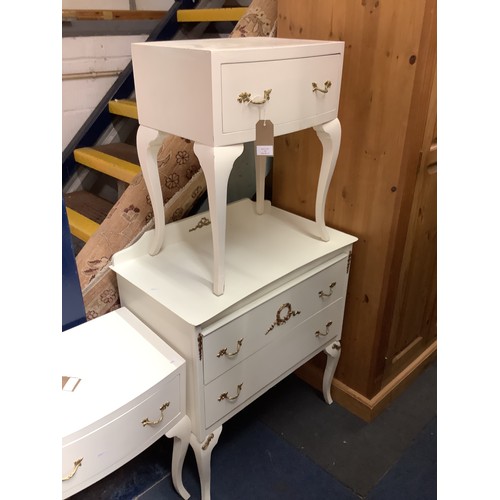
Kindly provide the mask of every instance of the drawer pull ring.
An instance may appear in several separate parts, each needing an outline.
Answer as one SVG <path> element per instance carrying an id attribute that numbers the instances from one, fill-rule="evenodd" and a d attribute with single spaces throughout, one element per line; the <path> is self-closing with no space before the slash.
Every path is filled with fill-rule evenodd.
<path id="1" fill-rule="evenodd" d="M 237 395 L 232 397 L 228 396 L 228 392 L 226 392 L 220 395 L 218 399 L 219 402 L 224 400 L 227 399 L 228 401 L 232 401 L 236 400 L 239 396 L 240 395 L 243 383 L 242 383 L 237 386 Z"/>
<path id="2" fill-rule="evenodd" d="M 236 356 L 239 352 L 242 345 L 244 339 L 242 338 L 237 341 L 237 348 L 235 352 L 229 353 L 227 351 L 227 347 L 220 350 L 218 354 L 217 355 L 218 358 L 224 356 L 226 356 L 230 358 Z"/>
<path id="3" fill-rule="evenodd" d="M 247 92 L 243 92 L 239 94 L 238 98 L 238 102 L 243 103 L 247 102 L 251 104 L 259 104 L 257 105 L 264 104 L 270 100 L 270 94 L 272 91 L 272 89 L 266 89 L 268 90 L 264 90 L 264 96 L 263 98 L 259 98 L 257 97 L 251 98 L 251 93 Z"/>
<path id="4" fill-rule="evenodd" d="M 70 474 L 65 477 L 62 478 L 62 481 L 66 481 L 72 478 L 76 473 L 79 467 L 82 465 L 83 457 L 74 462 L 74 467 Z"/>
<path id="5" fill-rule="evenodd" d="M 336 286 L 336 282 L 334 282 L 330 284 L 328 293 L 323 291 L 318 292 L 318 294 L 320 298 L 324 297 L 328 297 L 332 295 L 333 288 Z"/>
<path id="6" fill-rule="evenodd" d="M 162 421 L 164 416 L 163 413 L 165 410 L 170 404 L 170 402 L 165 402 L 160 408 L 161 415 L 159 419 L 154 421 L 151 421 L 147 418 L 141 421 L 143 426 L 152 425 L 156 425 Z"/>
<path id="7" fill-rule="evenodd" d="M 322 336 L 328 336 L 329 334 L 329 328 L 332 324 L 332 321 L 329 321 L 326 325 L 326 331 L 325 333 L 321 333 L 319 330 L 315 332 L 315 336 L 317 337 Z"/>
<path id="8" fill-rule="evenodd" d="M 290 303 L 284 303 L 279 309 L 276 314 L 276 319 L 274 323 L 270 326 L 265 335 L 266 335 L 273 330 L 275 326 L 280 326 L 284 324 L 291 318 L 301 313 L 301 311 L 293 311 Z M 282 317 L 282 312 L 286 309 L 286 314 Z"/>
<path id="9" fill-rule="evenodd" d="M 324 84 L 324 89 L 319 88 L 317 84 L 314 82 L 312 82 L 313 92 L 320 91 L 318 92 L 324 93 L 328 93 L 329 89 L 332 85 L 331 81 L 327 80 Z"/>

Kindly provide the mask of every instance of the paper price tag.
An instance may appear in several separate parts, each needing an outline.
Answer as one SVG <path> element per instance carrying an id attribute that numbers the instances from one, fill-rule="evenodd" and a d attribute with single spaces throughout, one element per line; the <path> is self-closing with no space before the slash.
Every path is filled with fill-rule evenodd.
<path id="1" fill-rule="evenodd" d="M 73 392 L 74 391 L 81 380 L 80 378 L 76 377 L 74 377 L 62 376 L 62 390 L 65 391 Z"/>
<path id="2" fill-rule="evenodd" d="M 274 156 L 274 127 L 273 123 L 269 120 L 259 120 L 256 125 L 256 138 L 255 143 L 257 156 Z"/>

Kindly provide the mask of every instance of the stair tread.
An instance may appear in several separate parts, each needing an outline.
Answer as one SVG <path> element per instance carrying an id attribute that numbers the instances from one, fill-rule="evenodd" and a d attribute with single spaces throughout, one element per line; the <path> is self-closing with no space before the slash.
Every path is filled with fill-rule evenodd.
<path id="1" fill-rule="evenodd" d="M 109 155 L 134 164 L 139 166 L 139 160 L 137 150 L 135 146 L 125 143 L 111 143 L 105 145 L 95 146 L 94 145 L 92 149 L 96 150 Z"/>
<path id="2" fill-rule="evenodd" d="M 67 207 L 84 216 L 98 224 L 102 223 L 113 206 L 113 203 L 98 196 L 90 192 L 82 191 L 77 191 L 65 194 L 64 199 Z"/>
<path id="3" fill-rule="evenodd" d="M 126 117 L 134 119 L 138 119 L 137 106 L 136 101 L 132 99 L 115 99 L 108 102 L 108 108 L 110 113 L 117 115 Z"/>
<path id="4" fill-rule="evenodd" d="M 125 143 L 111 143 L 111 144 L 89 147 L 79 148 L 74 151 L 75 160 L 79 163 L 128 183 L 140 172 L 139 160 L 136 147 Z"/>
<path id="5" fill-rule="evenodd" d="M 247 11 L 247 7 L 223 7 L 224 8 L 192 9 L 179 9 L 177 12 L 177 22 L 207 22 L 230 21 L 239 21 Z"/>

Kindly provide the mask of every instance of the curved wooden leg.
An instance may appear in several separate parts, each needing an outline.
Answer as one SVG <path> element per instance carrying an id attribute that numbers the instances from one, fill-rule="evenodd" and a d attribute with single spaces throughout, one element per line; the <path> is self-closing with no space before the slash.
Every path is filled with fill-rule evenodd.
<path id="1" fill-rule="evenodd" d="M 212 451 L 216 445 L 222 431 L 222 425 L 209 434 L 200 444 L 195 435 L 191 434 L 190 443 L 195 455 L 200 480 L 201 492 L 201 500 L 210 500 L 211 459 Z"/>
<path id="2" fill-rule="evenodd" d="M 332 404 L 333 400 L 331 396 L 331 386 L 334 374 L 337 367 L 340 355 L 341 349 L 340 345 L 340 341 L 336 340 L 331 344 L 324 349 L 325 354 L 327 354 L 327 361 L 325 369 L 323 376 L 323 382 L 322 384 L 323 396 L 327 404 Z"/>
<path id="3" fill-rule="evenodd" d="M 267 157 L 263 156 L 257 156 L 257 154 L 255 158 L 256 176 L 256 212 L 260 215 L 264 213 L 264 202 L 265 182 L 267 161 Z"/>
<path id="4" fill-rule="evenodd" d="M 182 498 L 186 500 L 191 496 L 184 487 L 182 477 L 182 470 L 188 446 L 190 441 L 191 429 L 191 422 L 188 416 L 184 416 L 181 420 L 166 433 L 166 436 L 174 439 L 173 443 L 172 462 L 171 468 L 172 480 L 175 489 Z"/>
<path id="5" fill-rule="evenodd" d="M 315 216 L 316 222 L 321 239 L 325 241 L 329 241 L 329 235 L 326 229 L 325 218 L 325 213 L 326 201 L 328 190 L 334 171 L 339 153 L 341 138 L 341 127 L 338 118 L 329 122 L 313 127 L 322 143 L 323 153 L 321 167 L 317 190 L 315 210 Z"/>
<path id="6" fill-rule="evenodd" d="M 200 162 L 206 180 L 213 241 L 213 293 L 218 296 L 224 294 L 225 275 L 224 271 L 225 249 L 226 217 L 227 189 L 228 181 L 234 162 L 243 152 L 243 144 L 218 147 L 208 146 L 198 143 L 194 143 L 194 151 Z"/>
<path id="7" fill-rule="evenodd" d="M 144 179 L 151 201 L 155 222 L 155 226 L 152 240 L 149 251 L 150 255 L 156 255 L 161 249 L 164 239 L 165 219 L 163 197 L 159 178 L 157 156 L 166 134 L 150 128 L 140 125 L 137 132 L 136 143 L 139 160 Z"/>

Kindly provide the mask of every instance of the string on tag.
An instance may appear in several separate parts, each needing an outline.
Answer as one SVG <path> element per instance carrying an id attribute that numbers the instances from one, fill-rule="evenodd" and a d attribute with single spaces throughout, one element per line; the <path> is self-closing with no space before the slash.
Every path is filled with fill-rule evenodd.
<path id="1" fill-rule="evenodd" d="M 266 124 L 266 120 L 265 105 L 261 107 L 259 107 L 259 120 L 262 121 L 263 121 L 263 125 L 265 128 Z"/>

